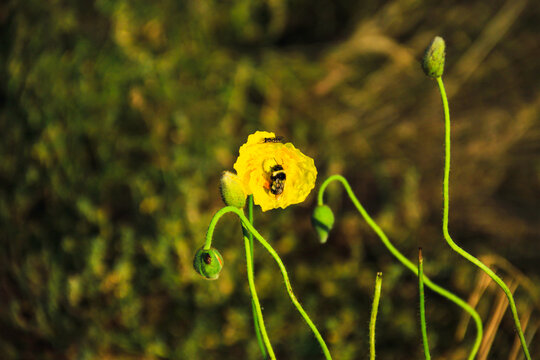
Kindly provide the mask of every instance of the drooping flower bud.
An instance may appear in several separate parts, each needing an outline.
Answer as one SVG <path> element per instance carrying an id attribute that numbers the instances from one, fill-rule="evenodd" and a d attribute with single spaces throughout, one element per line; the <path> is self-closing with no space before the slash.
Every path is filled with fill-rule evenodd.
<path id="1" fill-rule="evenodd" d="M 202 248 L 197 251 L 194 257 L 193 264 L 195 271 L 205 278 L 209 280 L 216 280 L 219 276 L 220 271 L 223 267 L 223 259 L 221 255 L 217 249 L 213 248 L 206 250 Z"/>
<path id="2" fill-rule="evenodd" d="M 441 77 L 443 75 L 445 59 L 445 42 L 443 38 L 436 36 L 432 41 L 428 47 L 426 48 L 422 62 L 422 67 L 424 72 L 428 77 L 435 78 Z"/>
<path id="3" fill-rule="evenodd" d="M 244 208 L 246 201 L 246 194 L 242 183 L 237 175 L 229 171 L 224 171 L 221 178 L 220 183 L 220 190 L 221 196 L 225 204 L 229 206 L 233 206 L 239 208 Z"/>
<path id="4" fill-rule="evenodd" d="M 326 205 L 318 205 L 314 210 L 311 218 L 313 226 L 319 237 L 320 242 L 323 243 L 327 242 L 328 235 L 333 226 L 334 222 L 334 216 L 332 211 L 330 207 Z"/>

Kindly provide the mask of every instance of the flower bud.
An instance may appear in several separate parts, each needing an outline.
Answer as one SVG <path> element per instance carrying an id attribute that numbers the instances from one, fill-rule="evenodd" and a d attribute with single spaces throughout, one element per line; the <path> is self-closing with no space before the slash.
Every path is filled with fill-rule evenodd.
<path id="1" fill-rule="evenodd" d="M 319 237 L 320 243 L 325 243 L 327 240 L 329 231 L 332 229 L 334 222 L 334 216 L 332 211 L 330 207 L 326 205 L 318 205 L 314 210 L 311 218 L 313 226 Z"/>
<path id="2" fill-rule="evenodd" d="M 219 276 L 219 274 L 223 266 L 223 259 L 221 255 L 217 249 L 213 248 L 206 250 L 203 247 L 196 252 L 193 262 L 193 266 L 196 272 L 205 278 L 209 280 L 216 280 Z"/>
<path id="3" fill-rule="evenodd" d="M 441 77 L 443 75 L 445 59 L 445 42 L 442 37 L 436 36 L 432 41 L 430 45 L 426 48 L 424 56 L 422 62 L 422 67 L 424 72 L 428 77 L 435 78 Z"/>
<path id="4" fill-rule="evenodd" d="M 221 178 L 220 183 L 220 190 L 221 196 L 224 202 L 228 206 L 233 206 L 239 208 L 244 208 L 246 201 L 246 194 L 242 183 L 237 175 L 229 171 L 224 171 Z"/>

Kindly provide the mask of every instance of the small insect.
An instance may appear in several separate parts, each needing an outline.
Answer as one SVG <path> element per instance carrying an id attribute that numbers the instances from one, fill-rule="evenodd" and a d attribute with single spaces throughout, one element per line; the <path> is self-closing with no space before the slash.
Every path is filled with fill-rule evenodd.
<path id="1" fill-rule="evenodd" d="M 210 255 L 210 254 L 207 253 L 203 255 L 203 259 L 206 264 L 210 265 L 212 261 L 212 259 Z"/>
<path id="2" fill-rule="evenodd" d="M 274 137 L 270 137 L 264 138 L 263 144 L 264 143 L 280 143 L 285 138 L 282 136 L 278 136 Z"/>
<path id="3" fill-rule="evenodd" d="M 282 166 L 283 165 L 276 165 L 271 168 L 271 174 L 270 178 L 271 182 L 270 187 L 270 192 L 274 195 L 278 196 L 282 194 L 284 190 L 285 182 L 286 178 L 286 174 Z"/>

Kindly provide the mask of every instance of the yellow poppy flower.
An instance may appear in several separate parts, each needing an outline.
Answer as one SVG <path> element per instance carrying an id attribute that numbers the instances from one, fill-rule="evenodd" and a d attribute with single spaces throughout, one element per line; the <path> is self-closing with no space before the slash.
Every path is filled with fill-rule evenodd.
<path id="1" fill-rule="evenodd" d="M 247 142 L 240 147 L 239 156 L 234 167 L 248 194 L 253 194 L 254 204 L 261 206 L 262 212 L 279 207 L 284 208 L 290 205 L 302 202 L 314 187 L 317 174 L 313 159 L 305 155 L 294 147 L 293 143 L 286 143 L 267 141 L 275 138 L 275 133 L 259 131 L 249 135 Z"/>

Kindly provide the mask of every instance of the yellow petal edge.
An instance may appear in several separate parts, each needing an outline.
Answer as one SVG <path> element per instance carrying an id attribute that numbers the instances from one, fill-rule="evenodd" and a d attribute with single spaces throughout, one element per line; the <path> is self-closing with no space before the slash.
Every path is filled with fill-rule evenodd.
<path id="1" fill-rule="evenodd" d="M 317 171 L 313 159 L 305 155 L 291 143 L 271 142 L 265 142 L 265 138 L 274 138 L 275 134 L 271 132 L 258 131 L 248 136 L 247 142 L 240 147 L 239 156 L 234 166 L 239 178 L 243 183 L 247 193 L 253 195 L 254 203 L 261 206 L 262 211 L 278 208 L 285 208 L 290 205 L 304 201 L 315 185 Z M 283 193 L 279 195 L 275 195 L 270 192 L 270 176 L 275 165 L 281 165 L 286 174 L 286 178 Z"/>

